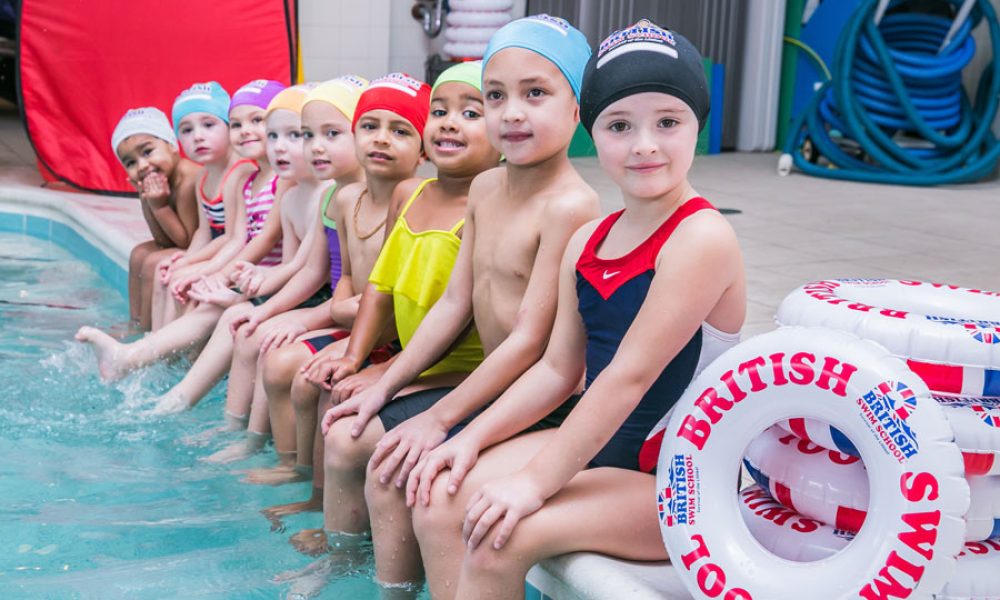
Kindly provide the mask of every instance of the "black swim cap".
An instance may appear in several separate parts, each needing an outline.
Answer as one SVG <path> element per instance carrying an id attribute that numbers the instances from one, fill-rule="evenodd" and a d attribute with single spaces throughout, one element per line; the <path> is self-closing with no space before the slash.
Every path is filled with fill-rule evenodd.
<path id="1" fill-rule="evenodd" d="M 581 122 L 590 133 L 597 117 L 607 106 L 620 99 L 642 92 L 661 92 L 675 96 L 690 106 L 699 122 L 699 130 L 703 128 L 710 109 L 710 98 L 701 55 L 695 46 L 682 35 L 661 28 L 644 18 L 632 26 L 613 33 L 602 42 L 597 52 L 592 55 L 586 66 L 581 91 Z"/>

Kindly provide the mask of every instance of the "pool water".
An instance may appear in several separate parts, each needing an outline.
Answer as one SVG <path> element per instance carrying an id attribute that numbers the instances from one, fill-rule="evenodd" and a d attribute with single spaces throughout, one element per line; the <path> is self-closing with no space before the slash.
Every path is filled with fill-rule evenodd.
<path id="1" fill-rule="evenodd" d="M 272 451 L 234 465 L 212 465 L 199 460 L 240 437 L 230 432 L 197 443 L 189 438 L 221 424 L 223 391 L 221 385 L 192 411 L 168 417 L 144 417 L 156 397 L 183 376 L 184 364 L 157 365 L 107 387 L 96 377 L 96 363 L 89 350 L 71 339 L 81 324 L 107 328 L 127 320 L 127 303 L 87 265 L 56 245 L 18 234 L 0 234 L 0 598 L 377 598 L 378 591 L 371 578 L 371 560 L 316 591 L 315 580 L 303 576 L 279 584 L 271 580 L 280 573 L 302 569 L 315 560 L 296 552 L 287 540 L 296 530 L 321 526 L 321 516 L 316 512 L 285 519 L 286 530 L 272 532 L 270 524 L 259 512 L 263 507 L 308 498 L 308 483 L 272 488 L 240 483 L 237 470 L 274 464 Z"/>

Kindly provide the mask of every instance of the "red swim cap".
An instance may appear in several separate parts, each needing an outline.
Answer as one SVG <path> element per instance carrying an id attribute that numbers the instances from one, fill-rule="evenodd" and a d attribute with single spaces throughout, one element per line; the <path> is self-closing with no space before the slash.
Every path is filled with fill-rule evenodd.
<path id="1" fill-rule="evenodd" d="M 360 95 L 352 124 L 352 132 L 356 129 L 357 122 L 367 112 L 380 109 L 391 111 L 411 123 L 421 137 L 429 114 L 431 91 L 431 86 L 404 73 L 393 73 L 372 81 L 367 89 Z"/>

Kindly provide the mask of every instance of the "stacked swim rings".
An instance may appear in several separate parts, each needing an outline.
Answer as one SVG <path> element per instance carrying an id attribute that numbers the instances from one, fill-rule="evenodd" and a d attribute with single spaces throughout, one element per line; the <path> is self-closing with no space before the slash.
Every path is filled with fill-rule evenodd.
<path id="1" fill-rule="evenodd" d="M 678 573 L 696 598 L 767 599 L 803 598 L 804 589 L 823 590 L 812 598 L 934 598 L 938 600 L 1000 600 L 1000 378 L 1000 293 L 951 286 L 884 279 L 842 279 L 809 283 L 786 297 L 776 316 L 782 328 L 734 347 L 699 375 L 667 418 L 649 435 L 664 439 L 656 475 L 662 536 Z M 731 483 L 741 462 L 756 484 L 734 496 Z"/>
<path id="2" fill-rule="evenodd" d="M 446 42 L 442 51 L 454 60 L 472 60 L 481 58 L 485 52 L 488 41 L 496 31 L 512 20 L 511 12 L 513 0 L 449 0 L 450 11 L 447 15 L 444 35 Z"/>

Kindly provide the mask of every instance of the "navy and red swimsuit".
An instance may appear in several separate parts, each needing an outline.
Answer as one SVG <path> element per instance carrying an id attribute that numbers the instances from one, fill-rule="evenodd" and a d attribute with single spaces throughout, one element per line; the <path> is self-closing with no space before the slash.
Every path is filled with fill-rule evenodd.
<path id="1" fill-rule="evenodd" d="M 684 203 L 648 238 L 624 256 L 608 259 L 597 257 L 596 252 L 623 211 L 611 214 L 601 222 L 588 241 L 576 265 L 578 306 L 586 331 L 586 384 L 588 388 L 613 358 L 646 298 L 655 272 L 656 259 L 663 245 L 684 219 L 701 210 L 715 210 L 705 198 L 696 197 Z M 692 380 L 698 368 L 702 351 L 702 331 L 700 328 L 665 368 L 609 442 L 598 453 L 590 463 L 590 467 L 609 466 L 639 471 L 639 455 L 647 436 L 653 427 L 676 402 Z"/>

